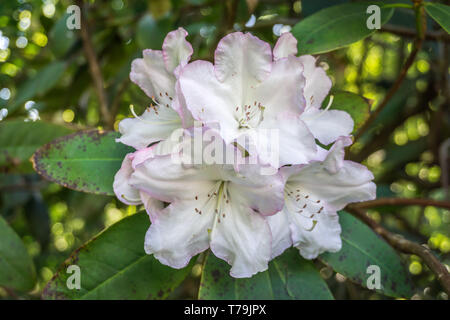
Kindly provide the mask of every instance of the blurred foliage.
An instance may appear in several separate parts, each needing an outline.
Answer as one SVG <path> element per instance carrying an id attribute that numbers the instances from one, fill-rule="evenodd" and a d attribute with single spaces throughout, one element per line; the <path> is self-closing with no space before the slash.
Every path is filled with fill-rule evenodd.
<path id="1" fill-rule="evenodd" d="M 100 66 L 113 123 L 104 123 L 79 32 L 66 28 L 67 8 L 74 3 L 66 0 L 12 0 L 0 2 L 0 110 L 0 127 L 0 215 L 21 238 L 36 267 L 37 283 L 32 291 L 22 292 L 0 287 L 0 298 L 40 298 L 43 288 L 69 254 L 100 231 L 127 216 L 135 214 L 140 208 L 124 205 L 111 196 L 91 195 L 70 190 L 44 180 L 32 171 L 28 160 L 32 152 L 25 149 L 41 145 L 58 136 L 74 130 L 116 127 L 120 120 L 131 115 L 129 109 L 130 103 L 143 111 L 149 100 L 140 89 L 129 81 L 130 63 L 146 48 L 159 49 L 167 32 L 181 26 L 189 32 L 188 39 L 194 47 L 194 59 L 212 60 L 214 49 L 220 37 L 233 30 L 249 31 L 274 45 L 281 29 L 286 31 L 297 22 L 319 10 L 344 1 L 282 0 L 237 1 L 185 0 L 86 1 L 85 5 L 91 38 Z M 448 194 L 442 186 L 442 176 L 448 176 L 449 100 L 449 39 L 443 38 L 426 41 L 403 84 L 377 119 L 351 149 L 351 158 L 368 166 L 375 174 L 379 196 L 448 199 Z M 347 47 L 321 55 L 318 60 L 332 79 L 336 92 L 346 91 L 363 96 L 375 108 L 398 75 L 405 58 L 411 50 L 413 38 L 406 33 L 394 31 L 415 28 L 413 12 L 405 8 L 397 9 L 389 22 L 391 32 L 377 32 Z M 434 207 L 381 207 L 370 210 L 370 216 L 389 229 L 417 242 L 428 244 L 443 263 L 450 266 L 450 211 Z M 328 267 L 320 261 L 314 261 L 336 299 L 388 299 L 383 295 L 363 288 Z M 447 299 L 435 277 L 417 256 L 403 255 L 415 284 L 414 299 Z M 169 298 L 196 298 L 202 265 L 202 255 L 190 275 Z M 59 129 L 39 129 L 42 134 L 16 135 L 5 126 L 24 121 L 30 126 L 46 124 L 60 125 Z M 429 33 L 437 33 L 443 30 L 430 17 L 427 21 Z M 338 107 L 345 109 L 345 93 L 337 97 Z M 257 18 L 254 26 L 246 26 L 251 11 Z M 441 148 L 447 140 L 447 150 Z"/>

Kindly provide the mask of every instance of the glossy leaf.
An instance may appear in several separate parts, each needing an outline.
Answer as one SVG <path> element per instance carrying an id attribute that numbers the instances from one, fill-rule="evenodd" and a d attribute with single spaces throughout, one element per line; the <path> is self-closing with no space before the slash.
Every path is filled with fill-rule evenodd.
<path id="1" fill-rule="evenodd" d="M 133 149 L 115 141 L 119 134 L 115 132 L 83 131 L 59 138 L 49 143 L 41 148 L 34 154 L 32 159 L 35 170 L 47 179 L 69 188 L 79 191 L 98 194 L 113 195 L 113 188 L 112 188 L 114 176 L 119 169 L 126 154 L 133 151 Z"/>
<path id="2" fill-rule="evenodd" d="M 6 287 L 21 291 L 30 291 L 34 287 L 36 280 L 35 268 L 33 262 L 20 238 L 0 215 L 0 286 Z"/>
<path id="3" fill-rule="evenodd" d="M 426 3 L 425 8 L 426 12 L 448 33 L 450 33 L 450 6 L 438 3 Z"/>
<path id="4" fill-rule="evenodd" d="M 303 19 L 293 27 L 292 32 L 294 36 L 298 39 L 298 48 L 300 54 L 315 54 L 327 52 L 344 47 L 363 39 L 377 30 L 368 29 L 366 22 L 370 15 L 366 11 L 368 6 L 375 3 L 347 3 L 326 8 Z M 382 26 L 389 20 L 395 10 L 391 8 L 383 8 L 383 4 L 378 3 L 381 9 L 380 20 Z"/>
<path id="5" fill-rule="evenodd" d="M 217 258 L 211 253 L 207 256 L 201 280 L 199 294 L 199 299 L 234 299 L 238 300 L 253 299 L 301 300 L 316 299 L 334 299 L 326 284 L 312 262 L 301 258 L 297 250 L 291 248 L 274 260 L 269 265 L 269 270 L 257 274 L 250 278 L 240 279 L 232 278 L 229 274 L 230 266 L 225 262 Z"/>
<path id="6" fill-rule="evenodd" d="M 347 212 L 341 211 L 338 218 L 342 228 L 341 239 L 342 237 L 342 249 L 336 253 L 326 253 L 320 256 L 322 260 L 328 264 L 336 271 L 344 275 L 359 284 L 366 287 L 368 278 L 372 273 L 367 273 L 367 268 L 372 265 L 379 266 L 381 275 L 381 292 L 386 295 L 396 297 L 408 297 L 412 296 L 412 282 L 399 256 L 395 250 L 373 232 L 370 228 Z"/>
<path id="7" fill-rule="evenodd" d="M 73 131 L 66 127 L 41 121 L 31 122 L 25 122 L 22 120 L 13 120 L 9 121 L 4 121 L 0 122 L 0 167 L 13 165 L 18 166 L 22 164 L 31 168 L 29 161 L 30 158 L 37 149 L 47 143 L 58 137 L 69 134 Z"/>
<path id="8" fill-rule="evenodd" d="M 144 248 L 144 238 L 149 225 L 149 219 L 145 212 L 140 212 L 116 223 L 80 248 L 74 252 L 68 260 L 64 262 L 55 276 L 47 285 L 43 293 L 44 299 L 116 299 L 120 300 L 127 299 L 165 299 L 173 289 L 177 287 L 190 271 L 192 264 L 185 268 L 177 270 L 163 265 L 152 256 L 145 253 Z M 67 270 L 70 265 L 78 265 L 80 272 L 80 278 L 81 290 L 69 289 L 67 283 L 73 284 L 71 277 L 73 271 L 67 274 Z"/>

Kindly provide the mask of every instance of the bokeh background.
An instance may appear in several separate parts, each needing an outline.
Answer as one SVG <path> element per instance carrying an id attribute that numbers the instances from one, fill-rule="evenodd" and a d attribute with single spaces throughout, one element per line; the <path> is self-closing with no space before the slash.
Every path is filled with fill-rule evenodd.
<path id="1" fill-rule="evenodd" d="M 64 125 L 68 131 L 41 132 L 49 140 L 74 130 L 92 128 L 117 129 L 119 120 L 130 116 L 130 103 L 140 112 L 148 105 L 148 97 L 129 80 L 130 63 L 146 48 L 160 49 L 166 33 L 182 25 L 189 33 L 188 39 L 194 47 L 194 59 L 212 60 L 215 46 L 222 36 L 235 30 L 249 31 L 273 45 L 281 33 L 287 31 L 301 19 L 323 8 L 348 1 L 280 0 L 225 0 L 221 1 L 199 0 L 124 0 L 76 2 L 63 0 L 1 0 L 0 5 L 0 132 L 0 214 L 20 236 L 36 266 L 39 281 L 32 292 L 22 293 L 0 287 L 0 299 L 39 299 L 43 288 L 70 253 L 103 229 L 140 209 L 133 206 L 125 206 L 113 197 L 83 194 L 44 180 L 34 172 L 28 159 L 7 157 L 2 152 L 18 144 L 29 157 L 37 147 L 32 136 L 22 133 L 13 141 L 1 133 L 2 121 L 14 121 L 19 125 L 39 126 L 41 122 Z M 448 199 L 449 101 L 449 35 L 429 19 L 426 40 L 403 84 L 377 119 L 351 149 L 348 157 L 367 165 L 375 174 L 379 196 Z M 375 108 L 397 76 L 412 46 L 416 28 L 412 10 L 398 9 L 387 25 L 369 37 L 342 49 L 320 55 L 318 60 L 333 80 L 333 90 L 343 90 L 363 95 Z M 369 211 L 370 215 L 388 229 L 417 242 L 428 244 L 445 264 L 450 265 L 450 211 L 434 207 L 407 206 L 403 207 L 382 207 Z M 93 80 L 80 31 L 66 28 L 67 8 L 73 4 L 82 5 L 89 37 L 99 66 L 104 94 L 103 103 Z M 414 299 L 448 299 L 433 275 L 416 255 L 403 256 L 417 288 Z M 317 261 L 336 299 L 389 299 L 384 296 L 356 285 Z M 196 298 L 201 267 L 198 263 L 180 288 L 171 294 L 171 298 Z M 107 108 L 109 119 L 102 112 L 102 102 Z"/>

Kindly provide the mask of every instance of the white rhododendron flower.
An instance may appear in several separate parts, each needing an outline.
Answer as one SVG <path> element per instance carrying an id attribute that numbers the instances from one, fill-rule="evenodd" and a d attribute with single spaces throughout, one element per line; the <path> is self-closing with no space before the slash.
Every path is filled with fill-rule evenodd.
<path id="1" fill-rule="evenodd" d="M 272 51 L 269 45 L 252 35 L 238 32 L 227 35 L 218 44 L 213 64 L 206 61 L 189 62 L 193 49 L 186 40 L 187 32 L 181 28 L 169 33 L 164 41 L 162 51 L 144 50 L 144 58 L 133 61 L 130 77 L 152 100 L 152 104 L 142 116 L 123 120 L 118 127 L 122 135 L 118 140 L 138 150 L 126 156 L 114 180 L 114 192 L 121 201 L 130 205 L 144 205 L 152 223 L 145 237 L 144 250 L 166 265 L 176 268 L 184 268 L 194 256 L 210 248 L 213 254 L 231 264 L 230 274 L 235 277 L 249 277 L 268 268 L 268 262 L 292 246 L 297 247 L 304 258 L 313 259 L 323 252 L 337 252 L 341 247 L 339 213 L 348 203 L 375 199 L 375 186 L 372 173 L 364 166 L 344 159 L 345 147 L 349 146 L 354 123 L 350 115 L 343 111 L 320 108 L 333 83 L 312 56 L 297 56 L 297 40 L 289 33 L 283 33 Z M 201 161 L 185 162 L 186 153 L 191 160 L 200 155 Z M 182 145 L 174 137 L 181 129 Z M 214 161 L 204 161 L 209 151 Z M 268 135 L 276 132 L 276 143 Z M 195 132 L 201 132 L 199 140 Z M 201 127 L 194 126 L 196 120 Z"/>
<path id="2" fill-rule="evenodd" d="M 306 81 L 303 91 L 306 103 L 304 111 L 299 118 L 305 123 L 316 139 L 322 143 L 327 145 L 335 141 L 338 137 L 350 135 L 354 127 L 354 123 L 350 115 L 346 112 L 338 110 L 320 110 L 322 103 L 330 91 L 332 84 L 331 79 L 327 76 L 325 71 L 320 67 L 316 67 L 316 59 L 310 55 L 305 55 L 295 58 L 304 66 L 303 75 Z M 294 57 L 297 53 L 297 41 L 291 33 L 284 33 L 278 40 L 274 49 L 274 59 L 276 60 L 288 57 Z"/>
<path id="3" fill-rule="evenodd" d="M 307 259 L 313 259 L 325 251 L 336 252 L 341 249 L 340 228 L 337 211 L 342 209 L 349 203 L 375 199 L 376 187 L 372 181 L 374 177 L 366 167 L 355 162 L 344 160 L 344 147 L 351 145 L 351 139 L 347 137 L 340 137 L 330 149 L 322 152 L 324 159 L 313 161 L 308 164 L 284 167 L 281 171 L 287 181 L 284 189 L 285 203 L 283 210 L 278 214 L 268 217 L 273 237 L 272 241 L 273 249 L 272 254 L 273 258 L 279 255 L 286 249 L 293 245 L 299 249 L 301 255 Z"/>
<path id="4" fill-rule="evenodd" d="M 169 137 L 172 132 L 178 128 L 190 126 L 192 121 L 190 114 L 186 112 L 182 101 L 178 99 L 176 84 L 177 77 L 180 71 L 188 62 L 193 52 L 192 46 L 185 40 L 187 33 L 184 29 L 180 28 L 169 33 L 164 40 L 162 51 L 148 49 L 143 51 L 143 58 L 135 59 L 132 63 L 130 76 L 131 80 L 139 86 L 152 100 L 151 104 L 142 115 L 122 120 L 119 124 L 119 130 L 122 136 L 117 140 L 136 149 L 146 148 L 149 144 L 163 140 Z"/>
<path id="5" fill-rule="evenodd" d="M 189 165 L 175 162 L 170 155 L 150 157 L 136 166 L 129 183 L 141 191 L 158 200 L 170 203 L 166 208 L 149 212 L 152 223 L 145 238 L 145 249 L 147 253 L 152 254 L 162 263 L 175 268 L 185 267 L 193 256 L 210 248 L 215 255 L 233 265 L 230 272 L 233 277 L 249 277 L 258 272 L 266 270 L 271 257 L 272 237 L 268 222 L 263 217 L 278 212 L 283 206 L 283 193 L 284 185 L 282 176 L 278 173 L 274 175 L 261 175 L 257 164 L 228 165 L 230 164 Z M 237 148 L 223 144 L 227 154 L 233 154 L 237 157 L 236 164 L 245 162 Z M 251 162 L 252 158 L 245 158 Z"/>
<path id="6" fill-rule="evenodd" d="M 269 44 L 248 33 L 237 32 L 225 36 L 219 43 L 215 53 L 215 64 L 205 61 L 195 61 L 183 68 L 179 78 L 180 87 L 188 108 L 195 119 L 211 127 L 217 127 L 226 143 L 230 143 L 242 136 L 248 136 L 253 148 L 248 150 L 251 154 L 253 149 L 261 159 L 277 167 L 288 164 L 304 163 L 312 159 L 316 151 L 316 144 L 313 136 L 300 117 L 306 103 L 303 94 L 305 83 L 302 61 L 293 56 L 283 57 L 274 61 L 271 48 Z M 265 132 L 269 130 L 276 130 L 278 134 L 279 156 L 275 164 L 267 154 L 268 144 Z"/>

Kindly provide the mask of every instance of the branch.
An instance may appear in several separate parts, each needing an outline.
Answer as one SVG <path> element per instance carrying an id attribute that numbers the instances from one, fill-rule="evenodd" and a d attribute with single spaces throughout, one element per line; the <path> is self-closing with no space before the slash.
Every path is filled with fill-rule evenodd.
<path id="1" fill-rule="evenodd" d="M 110 120 L 111 122 L 109 125 L 112 129 L 114 126 L 115 119 L 120 107 L 120 104 L 121 98 L 123 94 L 126 90 L 128 86 L 131 83 L 127 80 L 126 80 L 120 84 L 117 92 L 111 104 L 111 115 L 112 115 Z"/>
<path id="2" fill-rule="evenodd" d="M 397 91 L 405 78 L 409 69 L 412 65 L 416 57 L 422 46 L 424 40 L 424 36 L 426 31 L 426 25 L 424 17 L 424 11 L 422 6 L 416 9 L 418 23 L 418 31 L 417 36 L 414 42 L 414 47 L 411 52 L 406 61 L 400 73 L 392 86 L 387 93 L 385 97 L 375 111 L 371 114 L 369 118 L 364 124 L 358 131 L 355 135 L 354 142 L 356 142 L 370 126 L 387 104 Z"/>
<path id="3" fill-rule="evenodd" d="M 444 201 L 439 201 L 431 199 L 415 198 L 379 198 L 379 199 L 357 203 L 353 204 L 352 207 L 360 209 L 367 209 L 369 208 L 388 205 L 389 206 L 413 205 L 422 206 L 433 206 L 441 208 L 450 209 L 450 202 Z"/>
<path id="4" fill-rule="evenodd" d="M 389 24 L 385 24 L 385 25 L 381 27 L 381 32 L 386 32 L 398 35 L 400 36 L 413 38 L 417 36 L 417 34 L 416 30 L 408 28 L 393 25 Z M 425 40 L 439 41 L 450 42 L 450 35 L 444 31 L 442 32 L 429 32 L 425 33 Z"/>
<path id="5" fill-rule="evenodd" d="M 108 109 L 108 105 L 106 93 L 104 87 L 104 83 L 99 64 L 98 60 L 96 56 L 90 36 L 88 22 L 85 17 L 82 9 L 81 18 L 81 37 L 83 45 L 85 56 L 88 62 L 91 76 L 93 80 L 97 96 L 98 96 L 100 108 L 104 123 L 109 126 L 111 122 L 111 116 Z M 81 0 L 77 0 L 77 3 L 80 8 L 84 8 L 84 2 Z"/>
<path id="6" fill-rule="evenodd" d="M 404 238 L 399 235 L 391 233 L 376 222 L 367 216 L 365 212 L 359 208 L 352 205 L 346 207 L 348 211 L 360 219 L 386 240 L 392 246 L 403 253 L 414 254 L 420 257 L 429 268 L 436 276 L 447 294 L 450 294 L 450 275 L 447 269 L 434 255 L 430 249 L 425 246 L 417 244 Z"/>

